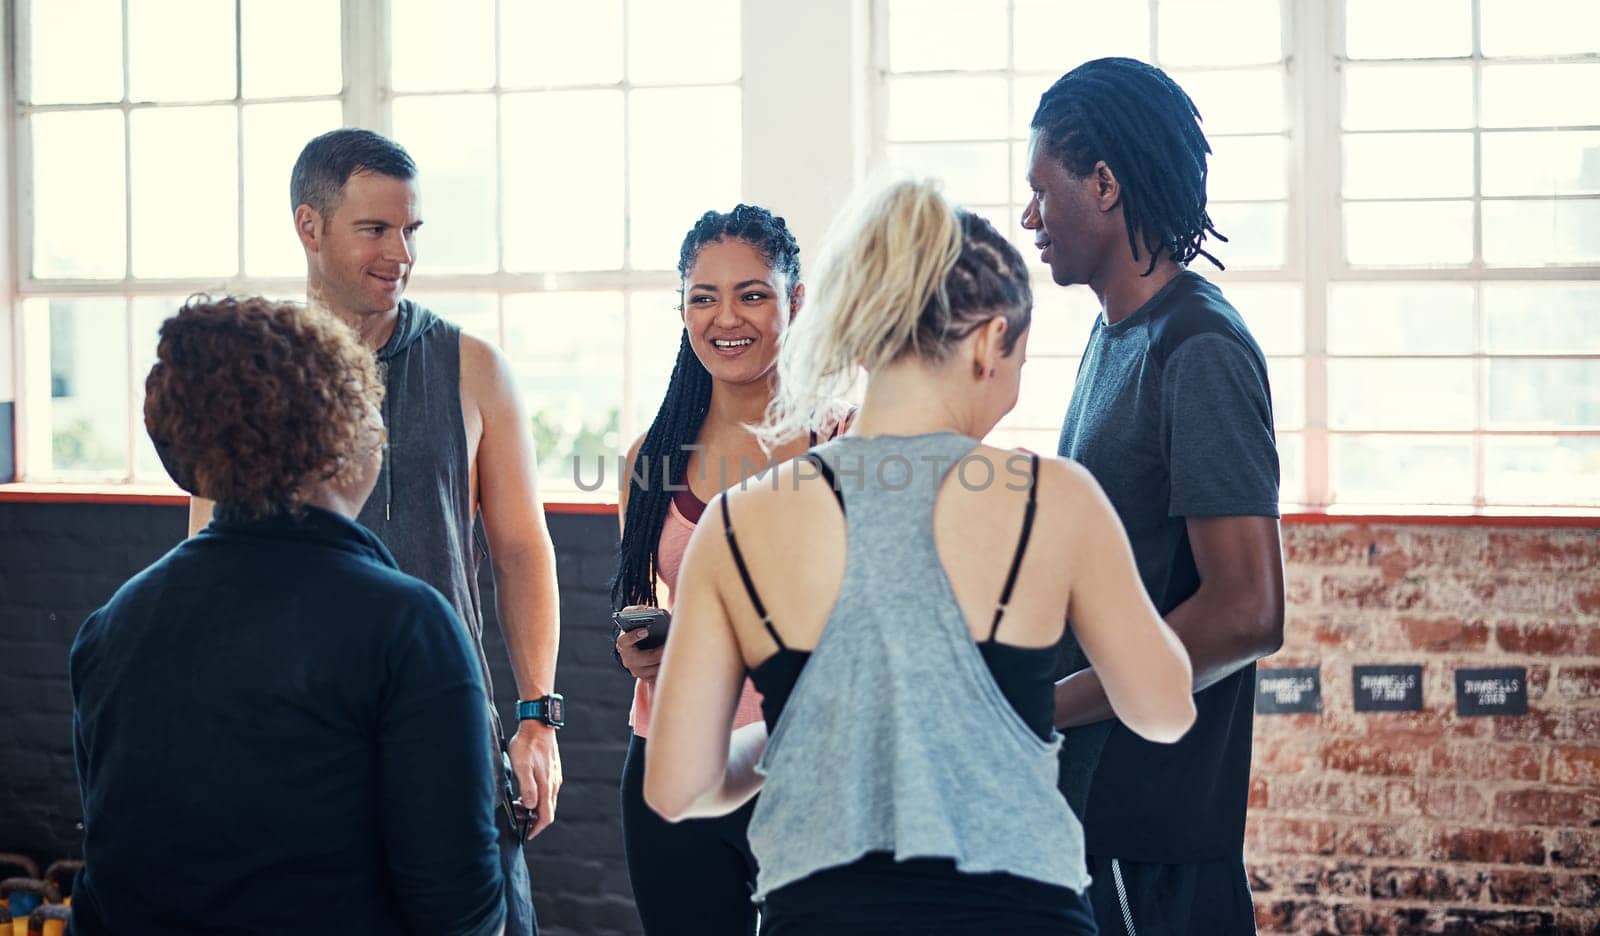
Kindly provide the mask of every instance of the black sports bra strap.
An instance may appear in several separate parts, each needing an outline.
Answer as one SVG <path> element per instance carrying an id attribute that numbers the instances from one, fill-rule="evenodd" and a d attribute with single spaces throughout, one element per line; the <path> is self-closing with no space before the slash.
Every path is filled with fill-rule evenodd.
<path id="1" fill-rule="evenodd" d="M 823 479 L 827 482 L 841 509 L 841 513 L 845 513 L 845 505 L 841 491 L 832 470 L 821 457 L 812 452 L 807 452 L 802 457 L 811 462 L 817 467 Z"/>
<path id="2" fill-rule="evenodd" d="M 1031 482 L 1029 487 L 1024 519 L 1018 542 L 995 614 L 987 642 L 994 642 L 1001 621 L 1006 611 L 1025 550 L 1029 541 L 1036 511 L 1036 495 L 1039 482 L 1039 455 L 1031 454 Z"/>
<path id="3" fill-rule="evenodd" d="M 726 539 L 744 587 L 763 625 L 781 650 L 788 649 L 773 625 L 767 611 L 756 590 L 741 552 L 738 546 L 730 518 L 726 491 L 719 499 L 724 523 Z"/>

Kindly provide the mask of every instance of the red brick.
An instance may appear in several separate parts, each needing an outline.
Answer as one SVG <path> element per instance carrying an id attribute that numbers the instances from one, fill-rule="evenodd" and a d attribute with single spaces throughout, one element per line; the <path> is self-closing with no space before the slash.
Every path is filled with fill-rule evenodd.
<path id="1" fill-rule="evenodd" d="M 1497 864 L 1544 864 L 1546 856 L 1543 833 L 1524 830 L 1461 829 L 1440 831 L 1430 856 L 1436 860 Z"/>
<path id="2" fill-rule="evenodd" d="M 1289 646 L 1313 650 L 1330 649 L 1347 651 L 1368 649 L 1371 644 L 1372 628 L 1366 620 L 1346 614 L 1317 613 L 1304 615 L 1301 620 L 1291 620 L 1286 627 L 1286 641 Z"/>
<path id="3" fill-rule="evenodd" d="M 1464 620 L 1458 616 L 1401 616 L 1386 624 L 1376 628 L 1376 648 L 1382 650 L 1437 652 L 1480 652 L 1488 645 L 1489 626 L 1482 620 Z"/>
<path id="4" fill-rule="evenodd" d="M 1411 829 L 1395 824 L 1351 824 L 1337 828 L 1333 837 L 1333 852 L 1337 855 L 1351 857 L 1401 859 L 1417 856 L 1420 837 Z"/>
<path id="5" fill-rule="evenodd" d="M 1550 873 L 1508 869 L 1495 869 L 1490 873 L 1489 898 L 1494 903 L 1528 906 L 1592 907 L 1600 906 L 1600 877 L 1592 875 Z"/>
<path id="6" fill-rule="evenodd" d="M 1491 716 L 1494 723 L 1494 736 L 1497 740 L 1538 742 L 1557 741 L 1576 741 L 1600 744 L 1600 709 L 1582 709 L 1560 708 L 1545 710 L 1532 710 L 1525 716 Z"/>
<path id="7" fill-rule="evenodd" d="M 1547 912 L 1525 911 L 1507 911 L 1461 908 L 1445 909 L 1442 929 L 1434 931 L 1452 936 L 1552 936 L 1556 922 L 1554 915 Z"/>
<path id="8" fill-rule="evenodd" d="M 1574 594 L 1574 605 L 1580 613 L 1591 616 L 1600 615 L 1600 585 L 1593 587 L 1577 589 Z"/>
<path id="9" fill-rule="evenodd" d="M 1502 790 L 1495 795 L 1494 810 L 1496 822 L 1515 825 L 1556 826 L 1581 826 L 1600 825 L 1600 792 L 1584 791 L 1560 791 L 1541 788 L 1514 790 Z"/>
<path id="10" fill-rule="evenodd" d="M 1250 862 L 1249 873 L 1251 891 L 1256 894 L 1308 896 L 1367 897 L 1369 888 L 1367 869 L 1364 864 L 1356 862 L 1329 862 L 1288 858 Z"/>
<path id="11" fill-rule="evenodd" d="M 1375 899 L 1419 900 L 1456 903 L 1477 901 L 1487 877 L 1487 872 L 1447 867 L 1372 867 L 1370 896 Z"/>
<path id="12" fill-rule="evenodd" d="M 1485 737 L 1489 734 L 1489 728 L 1482 718 L 1459 718 L 1452 709 L 1432 708 L 1417 712 L 1385 712 L 1367 713 L 1361 716 L 1366 721 L 1368 737 L 1399 746 L 1414 746 L 1423 741 L 1447 737 L 1462 739 Z"/>
<path id="13" fill-rule="evenodd" d="M 1267 780 L 1261 777 L 1253 777 L 1250 782 L 1247 803 L 1247 809 L 1256 810 L 1268 808 L 1269 802 L 1269 790 Z"/>
<path id="14" fill-rule="evenodd" d="M 1487 780 L 1538 781 L 1541 777 L 1541 764 L 1544 759 L 1544 748 L 1528 745 L 1523 745 L 1465 742 L 1430 748 L 1428 752 L 1427 770 L 1432 776 L 1473 780 Z"/>
<path id="15" fill-rule="evenodd" d="M 1563 699 L 1576 701 L 1600 698 L 1600 666 L 1563 665 L 1556 676 L 1556 693 Z"/>
<path id="16" fill-rule="evenodd" d="M 1527 691 L 1528 700 L 1532 703 L 1542 702 L 1548 689 L 1551 677 L 1551 667 L 1547 664 L 1531 664 L 1526 667 Z"/>
<path id="17" fill-rule="evenodd" d="M 1333 855 L 1337 830 L 1333 822 L 1322 820 L 1309 820 L 1268 816 L 1258 823 L 1252 823 L 1257 850 L 1263 853 L 1299 855 Z"/>
<path id="18" fill-rule="evenodd" d="M 1308 747 L 1310 739 L 1297 735 L 1268 736 L 1258 737 L 1255 743 L 1252 758 L 1254 771 L 1267 775 L 1286 775 L 1299 773 L 1306 768 L 1308 761 Z M 1258 733 L 1262 730 L 1265 719 L 1259 717 L 1256 721 Z"/>
<path id="19" fill-rule="evenodd" d="M 1488 816 L 1488 799 L 1476 786 L 1460 784 L 1431 784 L 1424 788 L 1421 803 L 1422 814 L 1430 818 L 1457 821 L 1480 821 Z"/>
<path id="20" fill-rule="evenodd" d="M 1317 577 L 1316 573 L 1290 567 L 1285 573 L 1285 603 L 1291 610 L 1308 607 L 1314 604 L 1317 592 Z"/>
<path id="21" fill-rule="evenodd" d="M 1586 529 L 1565 531 L 1489 531 L 1487 546 L 1487 560 L 1498 568 L 1513 568 L 1527 572 L 1581 572 L 1600 567 L 1600 531 Z"/>
<path id="22" fill-rule="evenodd" d="M 1549 771 L 1549 781 L 1554 784 L 1594 787 L 1600 787 L 1600 748 L 1590 747 L 1557 747 L 1550 752 Z"/>
<path id="23" fill-rule="evenodd" d="M 1426 580 L 1418 576 L 1408 577 L 1393 581 L 1387 581 L 1377 574 L 1335 573 L 1322 576 L 1321 599 L 1325 606 L 1339 608 L 1408 610 L 1417 607 L 1422 603 L 1426 587 Z"/>
<path id="24" fill-rule="evenodd" d="M 1375 936 L 1397 936 L 1401 934 L 1442 933 L 1443 911 L 1438 909 L 1376 905 L 1346 904 L 1335 910 L 1336 930 L 1302 930 L 1298 933 L 1310 933 L 1371 934 Z"/>
<path id="25" fill-rule="evenodd" d="M 1411 776 L 1416 774 L 1422 751 L 1416 747 L 1400 747 L 1351 739 L 1337 739 L 1323 743 L 1321 750 L 1321 762 L 1324 769 L 1353 774 L 1384 776 Z"/>
<path id="26" fill-rule="evenodd" d="M 1561 867 L 1587 869 L 1600 868 L 1600 831 L 1568 829 L 1554 831 L 1551 839 L 1550 864 Z"/>
<path id="27" fill-rule="evenodd" d="M 1588 910 L 1573 911 L 1557 910 L 1556 915 L 1556 926 L 1553 936 L 1596 936 L 1600 931 L 1600 910 L 1590 909 Z"/>
<path id="28" fill-rule="evenodd" d="M 1383 788 L 1379 782 L 1335 777 L 1277 778 L 1271 784 L 1271 808 L 1277 812 L 1373 816 L 1379 815 L 1383 805 Z"/>
<path id="29" fill-rule="evenodd" d="M 1317 901 L 1304 901 L 1286 900 L 1266 904 L 1258 903 L 1256 907 L 1256 921 L 1259 933 L 1332 933 L 1332 914 L 1331 909 Z"/>
<path id="30" fill-rule="evenodd" d="M 1520 572 L 1459 579 L 1454 582 L 1438 582 L 1438 586 L 1451 590 L 1465 587 L 1480 609 L 1525 613 L 1569 613 L 1573 603 L 1573 582 L 1547 577 L 1529 576 Z"/>
<path id="31" fill-rule="evenodd" d="M 1358 527 L 1346 527 L 1297 525 L 1286 528 L 1283 543 L 1285 562 L 1289 565 L 1310 565 L 1324 567 L 1345 565 L 1358 566 L 1367 564 L 1375 547 L 1369 530 Z"/>
<path id="32" fill-rule="evenodd" d="M 1500 649 L 1508 653 L 1543 656 L 1600 656 L 1600 626 L 1571 623 L 1506 622 L 1496 625 L 1495 636 Z"/>
<path id="33" fill-rule="evenodd" d="M 1412 566 L 1439 569 L 1477 569 L 1485 563 L 1487 538 L 1484 531 L 1458 528 L 1437 529 L 1415 526 L 1378 528 L 1374 532 L 1375 548 L 1373 552 L 1373 561 L 1381 566 L 1386 556 L 1397 554 L 1403 555 Z"/>

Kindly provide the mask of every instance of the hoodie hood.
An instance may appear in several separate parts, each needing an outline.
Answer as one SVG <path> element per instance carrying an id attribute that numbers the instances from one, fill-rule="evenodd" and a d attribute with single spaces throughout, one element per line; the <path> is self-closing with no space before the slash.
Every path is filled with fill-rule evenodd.
<path id="1" fill-rule="evenodd" d="M 378 361 L 385 364 L 402 353 L 424 335 L 440 323 L 440 319 L 431 311 L 405 298 L 399 303 L 397 320 L 394 331 L 386 343 L 376 351 L 375 356 Z"/>

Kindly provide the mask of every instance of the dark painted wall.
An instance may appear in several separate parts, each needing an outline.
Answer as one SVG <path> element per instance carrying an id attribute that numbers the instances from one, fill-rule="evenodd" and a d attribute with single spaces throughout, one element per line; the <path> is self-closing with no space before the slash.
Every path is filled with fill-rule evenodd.
<path id="1" fill-rule="evenodd" d="M 186 514 L 183 508 L 158 506 L 0 503 L 0 850 L 29 853 L 42 863 L 79 854 L 79 811 L 70 738 L 71 703 L 66 670 L 67 653 L 80 622 L 130 576 L 160 556 L 185 534 Z M 557 687 L 567 695 L 569 727 L 559 737 L 565 776 L 556 823 L 528 848 L 536 906 L 547 934 L 618 934 L 639 932 L 621 848 L 616 786 L 626 745 L 631 681 L 613 662 L 607 643 L 609 627 L 605 584 L 612 572 L 617 526 L 613 516 L 552 515 L 549 520 L 557 551 L 563 625 Z M 486 565 L 483 585 L 488 616 L 486 644 L 502 714 L 510 721 L 516 691 L 494 614 L 492 584 Z"/>

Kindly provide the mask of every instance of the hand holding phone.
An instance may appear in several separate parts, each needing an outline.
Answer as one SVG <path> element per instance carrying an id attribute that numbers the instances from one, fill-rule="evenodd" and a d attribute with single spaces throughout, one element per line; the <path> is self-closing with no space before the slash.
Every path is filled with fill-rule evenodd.
<path id="1" fill-rule="evenodd" d="M 648 635 L 634 645 L 640 650 L 652 650 L 663 645 L 667 637 L 671 619 L 669 613 L 659 608 L 636 608 L 613 612 L 613 619 L 618 628 L 627 633 L 641 628 L 648 628 Z"/>

